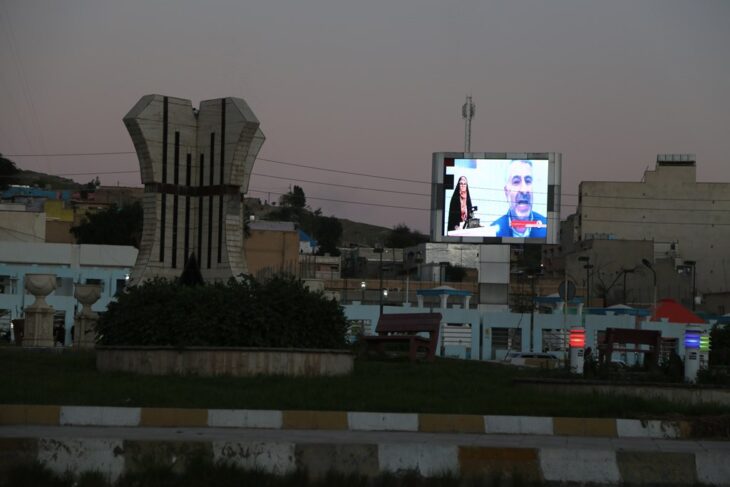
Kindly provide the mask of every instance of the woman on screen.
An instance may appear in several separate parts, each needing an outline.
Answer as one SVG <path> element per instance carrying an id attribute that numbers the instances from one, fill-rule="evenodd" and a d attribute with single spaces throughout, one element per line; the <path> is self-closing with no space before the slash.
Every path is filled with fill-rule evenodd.
<path id="1" fill-rule="evenodd" d="M 461 176 L 458 181 L 457 186 L 452 195 L 449 207 L 448 222 L 448 226 L 447 231 L 451 231 L 463 228 L 465 222 L 469 219 L 472 208 L 472 204 L 469 191 L 468 184 L 466 177 Z"/>

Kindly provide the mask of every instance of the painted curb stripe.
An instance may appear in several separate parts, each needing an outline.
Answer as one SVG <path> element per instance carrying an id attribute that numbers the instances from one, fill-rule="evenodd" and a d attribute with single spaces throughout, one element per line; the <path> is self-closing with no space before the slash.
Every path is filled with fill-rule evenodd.
<path id="1" fill-rule="evenodd" d="M 183 471 L 190 459 L 199 456 L 277 474 L 291 473 L 298 468 L 308 470 L 313 477 L 323 477 L 328 471 L 370 476 L 385 472 L 400 473 L 415 471 L 426 478 L 447 473 L 485 477 L 504 476 L 515 481 L 536 481 L 610 484 L 693 485 L 699 481 L 711 485 L 727 485 L 730 477 L 730 464 L 726 450 L 699 451 L 692 453 L 599 450 L 567 448 L 507 448 L 442 445 L 430 443 L 326 444 L 275 442 L 246 442 L 134 440 L 75 438 L 0 438 L 0 474 L 15 466 L 40 461 L 56 472 L 97 470 L 114 478 L 124 473 L 138 471 L 145 468 L 150 458 L 177 471 Z"/>
<path id="2" fill-rule="evenodd" d="M 140 426 L 147 427 L 206 427 L 208 423 L 208 411 L 204 409 L 189 409 L 167 408 L 141 408 Z"/>
<path id="3" fill-rule="evenodd" d="M 92 406 L 0 405 L 0 425 L 66 425 L 89 426 L 234 427 L 247 428 L 351 430 L 356 431 L 415 431 L 441 433 L 522 434 L 600 437 L 691 439 L 691 424 L 685 421 L 641 420 L 626 419 L 545 417 L 520 416 L 427 414 L 407 413 L 320 411 L 302 411 L 211 409 L 97 407 Z"/>
<path id="4" fill-rule="evenodd" d="M 208 427 L 227 427 L 250 428 L 273 429 L 281 429 L 283 422 L 281 411 L 267 410 L 208 410 Z"/>
<path id="5" fill-rule="evenodd" d="M 378 445 L 378 461 L 381 472 L 388 472 L 398 474 L 414 471 L 425 477 L 447 474 L 459 474 L 458 446 L 452 445 L 443 445 L 424 443 L 383 443 Z"/>
<path id="6" fill-rule="evenodd" d="M 346 475 L 364 475 L 370 477 L 376 476 L 379 472 L 378 455 L 378 445 L 351 444 L 297 444 L 295 448 L 296 467 L 306 470 L 309 476 L 316 479 L 324 478 L 330 472 L 335 472 Z"/>
<path id="7" fill-rule="evenodd" d="M 476 447 L 460 446 L 458 454 L 461 475 L 470 475 L 491 476 L 504 475 L 512 479 L 517 483 L 526 481 L 537 482 L 542 480 L 538 454 L 538 450 L 533 448 L 508 448 L 486 447 Z"/>
<path id="8" fill-rule="evenodd" d="M 295 444 L 286 442 L 241 442 L 213 441 L 213 462 L 226 462 L 245 469 L 257 470 L 278 475 L 285 475 L 296 471 L 295 450 Z"/>
<path id="9" fill-rule="evenodd" d="M 489 434 L 522 434 L 545 435 L 553 435 L 554 426 L 552 417 L 507 416 L 500 416 L 488 415 L 484 417 L 485 423 L 485 431 Z"/>
<path id="10" fill-rule="evenodd" d="M 592 418 L 569 418 L 558 417 L 553 418 L 554 434 L 561 436 L 580 436 L 603 437 L 617 437 L 617 428 L 615 419 Z"/>
<path id="11" fill-rule="evenodd" d="M 347 412 L 349 429 L 355 431 L 409 431 L 413 432 L 418 431 L 418 414 L 404 413 L 381 413 L 359 412 Z"/>
<path id="12" fill-rule="evenodd" d="M 615 451 L 601 450 L 577 450 L 553 448 L 543 448 L 539 449 L 540 467 L 546 481 L 567 482 L 592 482 L 600 484 L 617 484 L 622 480 L 620 471 L 617 463 Z"/>
<path id="13" fill-rule="evenodd" d="M 697 483 L 697 470 L 694 453 L 656 452 L 637 452 L 617 451 L 616 456 L 619 469 L 623 481 L 632 484 L 679 485 L 693 485 Z"/>
<path id="14" fill-rule="evenodd" d="M 60 412 L 60 425 L 87 426 L 137 426 L 140 424 L 141 412 L 141 408 L 100 407 L 74 406 L 62 406 Z"/>
<path id="15" fill-rule="evenodd" d="M 5 425 L 46 425 L 55 426 L 59 425 L 60 417 L 60 406 L 32 405 L 0 405 L 0 424 Z"/>

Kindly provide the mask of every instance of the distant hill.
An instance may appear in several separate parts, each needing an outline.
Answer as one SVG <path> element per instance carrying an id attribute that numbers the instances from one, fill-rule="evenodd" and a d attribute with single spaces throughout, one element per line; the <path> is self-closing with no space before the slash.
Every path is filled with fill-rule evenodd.
<path id="1" fill-rule="evenodd" d="M 52 190 L 68 189 L 73 190 L 82 188 L 84 185 L 71 179 L 28 170 L 20 170 L 20 172 L 14 176 L 17 185 L 35 186 L 44 189 L 54 189 Z"/>
<path id="2" fill-rule="evenodd" d="M 17 185 L 35 187 L 46 189 L 56 190 L 67 189 L 71 190 L 80 189 L 83 185 L 67 178 L 61 177 L 24 169 L 17 167 L 16 163 L 0 154 L 0 187 L 5 187 L 11 185 Z"/>
<path id="3" fill-rule="evenodd" d="M 341 242 L 341 247 L 362 246 L 372 247 L 378 242 L 383 242 L 391 229 L 386 227 L 357 222 L 351 220 L 337 218 L 342 225 L 343 231 Z M 24 185 L 56 190 L 64 189 L 77 190 L 81 189 L 87 185 L 79 183 L 71 179 L 47 174 L 40 172 L 20 169 L 12 178 L 11 184 Z M 269 214 L 280 207 L 261 203 L 258 198 L 245 198 L 247 215 L 253 214 L 257 220 L 264 220 L 269 219 Z M 124 201 L 129 202 L 137 199 L 141 199 L 142 191 L 135 191 Z M 104 195 L 107 188 L 98 188 L 100 200 L 105 200 Z"/>
<path id="4" fill-rule="evenodd" d="M 365 246 L 372 247 L 375 243 L 384 241 L 385 237 L 391 229 L 390 228 L 352 221 L 351 220 L 338 218 L 342 225 L 343 231 L 341 242 L 341 247 L 358 246 Z M 249 215 L 254 215 L 257 220 L 264 220 L 269 219 L 269 215 L 279 207 L 261 203 L 258 198 L 246 198 L 246 210 Z"/>

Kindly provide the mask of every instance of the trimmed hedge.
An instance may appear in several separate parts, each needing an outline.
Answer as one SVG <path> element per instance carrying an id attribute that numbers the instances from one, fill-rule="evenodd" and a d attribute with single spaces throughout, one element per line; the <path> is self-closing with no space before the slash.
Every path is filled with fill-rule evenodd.
<path id="1" fill-rule="evenodd" d="M 232 279 L 227 283 L 206 284 L 201 286 L 188 286 L 162 279 L 155 279 L 129 288 L 110 304 L 107 312 L 101 316 L 97 328 L 99 345 L 116 346 L 180 346 L 278 347 L 289 348 L 344 348 L 347 323 L 342 307 L 334 300 L 327 300 L 321 292 L 312 292 L 305 288 L 302 281 L 291 277 L 278 276 L 266 282 L 260 282 L 250 277 L 242 277 L 240 281 Z"/>

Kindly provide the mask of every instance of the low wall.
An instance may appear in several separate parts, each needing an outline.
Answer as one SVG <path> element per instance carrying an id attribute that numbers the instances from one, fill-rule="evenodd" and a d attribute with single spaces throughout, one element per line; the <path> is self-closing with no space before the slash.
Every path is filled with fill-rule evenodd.
<path id="1" fill-rule="evenodd" d="M 625 383 L 578 380 L 534 379 L 516 379 L 515 383 L 529 386 L 545 392 L 580 393 L 593 393 L 636 396 L 644 398 L 654 398 L 667 400 L 673 402 L 692 404 L 716 404 L 730 406 L 730 388 L 712 388 L 705 386 L 673 384 L 649 383 Z"/>
<path id="2" fill-rule="evenodd" d="M 97 346 L 96 351 L 96 365 L 99 372 L 120 371 L 151 375 L 187 375 L 210 376 L 228 375 L 237 377 L 260 375 L 311 376 L 325 376 L 346 375 L 353 371 L 354 355 L 350 352 L 341 350 L 255 348 L 199 347 L 176 348 L 172 347 L 105 347 Z"/>

